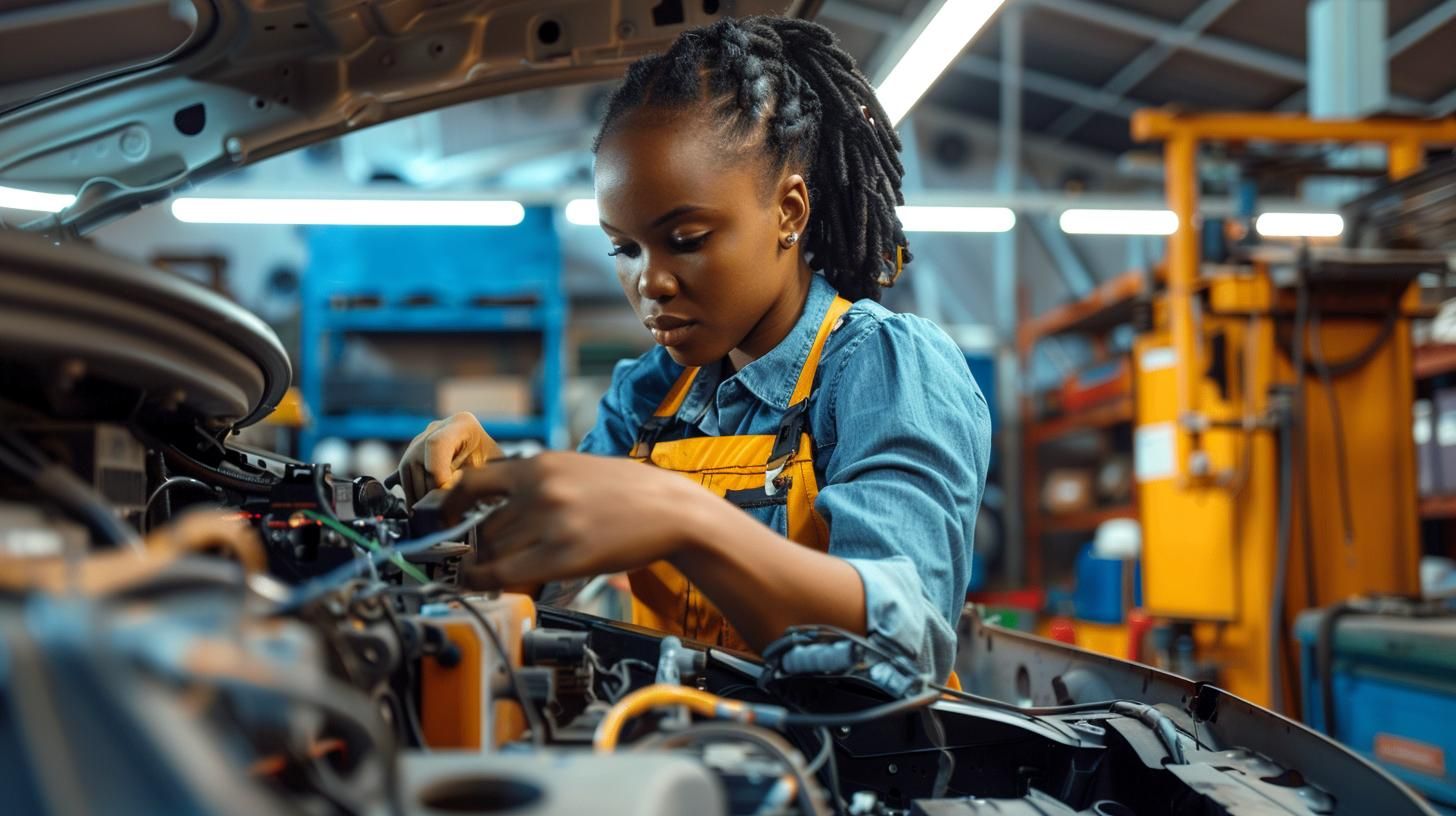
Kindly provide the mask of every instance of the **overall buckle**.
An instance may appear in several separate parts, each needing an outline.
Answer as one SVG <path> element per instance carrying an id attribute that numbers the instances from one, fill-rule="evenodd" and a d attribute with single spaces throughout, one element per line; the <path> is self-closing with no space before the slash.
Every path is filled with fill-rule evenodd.
<path id="1" fill-rule="evenodd" d="M 775 496 L 781 488 L 778 481 L 787 465 L 797 453 L 803 432 L 809 400 L 804 399 L 788 408 L 780 422 L 769 461 L 766 466 L 764 490 L 766 496 Z"/>

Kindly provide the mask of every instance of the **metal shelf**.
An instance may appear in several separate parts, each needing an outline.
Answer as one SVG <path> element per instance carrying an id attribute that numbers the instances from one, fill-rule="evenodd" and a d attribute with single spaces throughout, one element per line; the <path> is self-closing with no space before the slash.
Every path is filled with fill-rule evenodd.
<path id="1" fill-rule="evenodd" d="M 1448 373 L 1456 373 L 1456 344 L 1431 344 L 1414 347 L 1413 352 L 1413 373 L 1417 380 L 1428 379 Z"/>
<path id="2" fill-rule="evenodd" d="M 1032 423 L 1028 428 L 1028 439 L 1033 444 L 1043 444 L 1078 431 L 1108 428 L 1119 424 L 1132 423 L 1134 416 L 1134 404 L 1131 394 L 1125 394 L 1109 402 L 1079 411 L 1062 415 L 1055 418 Z"/>
<path id="3" fill-rule="evenodd" d="M 439 417 L 369 413 L 353 413 L 347 415 L 318 417 L 314 423 L 315 433 L 318 437 L 331 436 L 352 440 L 374 438 L 395 441 L 409 440 L 420 433 L 431 422 Z M 550 427 L 544 417 L 515 418 L 480 416 L 480 420 L 487 433 L 497 440 L 513 440 L 534 439 L 550 441 Z"/>
<path id="4" fill-rule="evenodd" d="M 1068 533 L 1093 531 L 1104 522 L 1113 519 L 1137 519 L 1137 509 L 1133 504 L 1060 515 L 1047 515 L 1043 530 L 1048 533 Z"/>
<path id="5" fill-rule="evenodd" d="M 327 311 L 320 315 L 322 327 L 326 331 L 349 332 L 424 332 L 439 333 L 509 331 L 541 331 L 561 321 L 551 321 L 546 307 L 536 306 L 423 307 L 398 307 L 374 310 Z"/>
<path id="6" fill-rule="evenodd" d="M 1419 498 L 1419 514 L 1421 518 L 1431 520 L 1456 518 L 1456 495 L 1432 495 Z"/>

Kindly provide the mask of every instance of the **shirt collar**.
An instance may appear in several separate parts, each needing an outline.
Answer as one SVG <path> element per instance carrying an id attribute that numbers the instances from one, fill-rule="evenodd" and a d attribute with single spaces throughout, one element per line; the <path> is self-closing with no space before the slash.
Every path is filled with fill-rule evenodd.
<path id="1" fill-rule="evenodd" d="M 724 382 L 736 380 L 759 400 L 780 410 L 786 410 L 799 376 L 806 362 L 824 318 L 837 295 L 837 291 L 821 275 L 815 274 L 811 277 L 809 293 L 801 316 L 785 338 L 770 351 L 747 365 L 725 381 L 720 381 L 722 367 L 705 368 L 697 378 L 704 389 L 703 398 L 714 393 Z M 691 422 L 701 416 L 703 405 L 698 403 L 691 415 L 686 410 L 679 415 Z"/>

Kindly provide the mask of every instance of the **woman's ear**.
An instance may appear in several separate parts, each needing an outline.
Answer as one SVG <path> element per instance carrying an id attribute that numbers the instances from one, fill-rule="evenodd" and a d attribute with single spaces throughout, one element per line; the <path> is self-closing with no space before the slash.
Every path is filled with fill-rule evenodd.
<path id="1" fill-rule="evenodd" d="M 809 193 L 806 181 L 801 174 L 791 173 L 779 183 L 777 202 L 778 202 L 779 230 L 781 240 L 792 233 L 796 236 L 796 241 L 805 234 L 810 213 Z"/>

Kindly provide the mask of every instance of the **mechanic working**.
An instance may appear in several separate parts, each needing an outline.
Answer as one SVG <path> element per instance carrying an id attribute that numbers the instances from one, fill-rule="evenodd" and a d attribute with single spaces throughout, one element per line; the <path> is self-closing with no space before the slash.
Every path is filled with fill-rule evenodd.
<path id="1" fill-rule="evenodd" d="M 971 542 L 990 455 L 989 411 L 959 349 L 937 326 L 916 316 L 889 312 L 876 301 L 912 258 L 894 206 L 901 201 L 900 143 L 868 81 L 827 28 L 803 20 L 758 17 L 720 22 L 682 34 L 667 52 L 638 60 L 612 97 L 594 147 L 596 200 L 624 293 L 658 345 L 639 359 L 619 364 L 581 451 L 506 460 L 472 414 L 435 421 L 410 444 L 400 476 L 412 501 L 433 487 L 453 487 L 446 507 L 457 513 L 480 500 L 508 500 L 481 527 L 482 559 L 465 573 L 474 588 L 529 587 L 610 572 L 630 573 L 635 622 L 706 643 L 759 650 L 794 624 L 828 624 L 900 643 L 923 670 L 945 679 L 957 647 L 954 628 L 970 576 Z"/>

